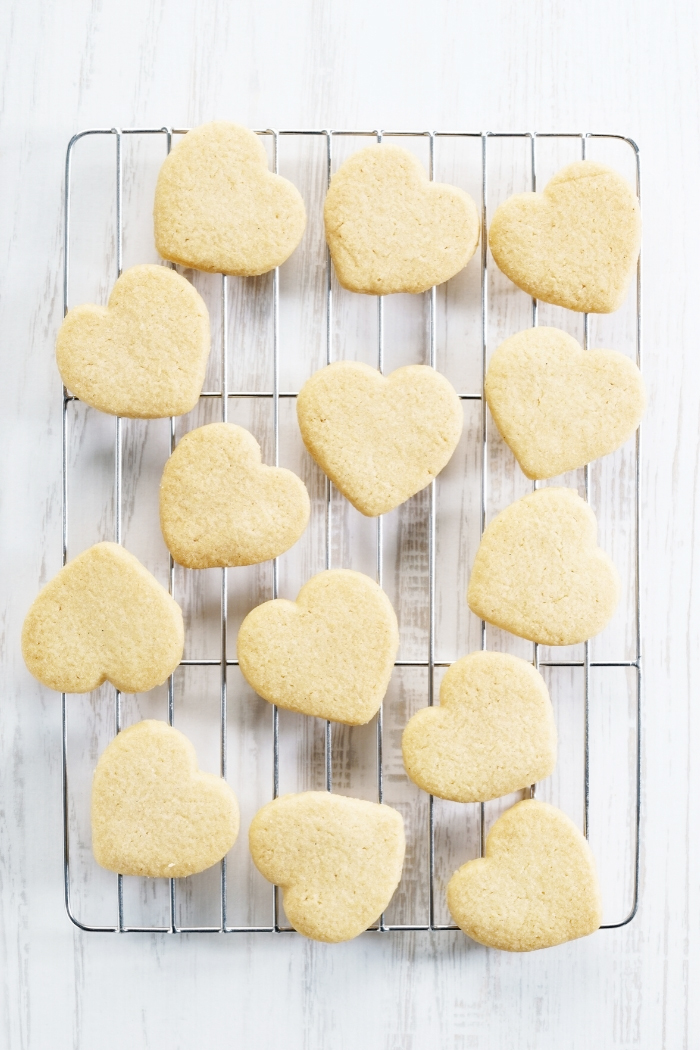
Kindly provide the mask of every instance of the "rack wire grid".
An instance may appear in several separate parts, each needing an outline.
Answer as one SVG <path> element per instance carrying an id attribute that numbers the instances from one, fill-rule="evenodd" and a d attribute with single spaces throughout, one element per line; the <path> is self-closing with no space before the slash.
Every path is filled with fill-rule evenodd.
<path id="1" fill-rule="evenodd" d="M 595 483 L 596 509 L 607 544 L 622 563 L 627 596 L 610 644 L 594 642 L 551 652 L 477 622 L 463 629 L 465 576 L 494 501 L 506 505 L 530 489 L 489 420 L 482 387 L 489 351 L 506 331 L 546 322 L 578 332 L 586 350 L 591 343 L 591 319 L 539 303 L 510 285 L 489 261 L 487 231 L 491 195 L 538 187 L 538 167 L 552 169 L 604 147 L 619 166 L 628 164 L 640 195 L 639 151 L 633 140 L 617 135 L 417 131 L 268 130 L 259 131 L 277 173 L 283 148 L 295 144 L 296 181 L 305 186 L 310 224 L 316 223 L 313 244 L 297 250 L 316 291 L 307 307 L 310 329 L 324 346 L 315 367 L 334 360 L 343 330 L 334 314 L 343 295 L 350 308 L 374 311 L 374 365 L 385 372 L 389 305 L 383 297 L 350 296 L 336 283 L 318 217 L 327 184 L 343 153 L 367 142 L 397 138 L 424 158 L 431 179 L 466 183 L 481 206 L 481 242 L 466 285 L 455 279 L 420 296 L 391 297 L 407 314 L 398 331 L 418 333 L 414 356 L 437 368 L 448 361 L 437 345 L 448 332 L 450 313 L 462 311 L 456 349 L 451 350 L 458 382 L 466 360 L 474 389 L 459 393 L 467 414 L 464 443 L 475 469 L 454 468 L 453 492 L 467 488 L 479 529 L 454 562 L 454 544 L 445 552 L 447 571 L 438 577 L 438 531 L 442 526 L 439 490 L 448 471 L 391 516 L 389 540 L 383 517 L 354 527 L 373 530 L 373 572 L 384 587 L 389 556 L 400 586 L 418 586 L 418 658 L 397 660 L 395 677 L 412 676 L 413 686 L 399 685 L 399 699 L 386 701 L 370 728 L 353 730 L 296 715 L 288 749 L 303 773 L 352 795 L 352 763 L 364 746 L 374 788 L 363 787 L 364 796 L 398 805 L 407 820 L 411 894 L 400 888 L 390 909 L 371 929 L 378 932 L 457 930 L 445 909 L 443 888 L 452 870 L 471 856 L 483 854 L 488 821 L 516 798 L 466 806 L 425 797 L 403 775 L 398 742 L 410 708 L 434 704 L 438 677 L 453 659 L 441 659 L 438 614 L 456 589 L 458 657 L 473 648 L 501 648 L 527 656 L 549 679 L 560 731 L 559 785 L 537 791 L 567 807 L 589 837 L 592 791 L 601 804 L 600 826 L 613 815 L 595 850 L 604 875 L 605 929 L 623 926 L 635 916 L 639 899 L 641 698 L 640 597 L 640 435 L 602 463 L 603 476 Z M 103 741 L 122 729 L 127 698 L 107 685 L 90 697 L 61 697 L 65 908 L 72 922 L 82 930 L 108 932 L 288 932 L 280 897 L 253 869 L 241 838 L 219 869 L 185 880 L 115 879 L 98 869 L 89 852 L 89 779 Z M 98 270 L 102 295 L 123 271 L 125 144 L 133 145 L 132 185 L 143 183 L 144 150 L 151 149 L 151 183 L 164 154 L 187 129 L 89 129 L 72 137 L 65 157 L 64 312 L 68 310 L 75 250 L 85 272 Z M 227 422 L 236 403 L 241 420 L 250 405 L 272 411 L 272 463 L 280 465 L 281 407 L 293 405 L 298 392 L 280 387 L 281 347 L 293 337 L 280 318 L 280 269 L 255 280 L 191 273 L 220 311 L 219 355 L 210 361 L 210 372 L 218 367 L 218 387 L 201 393 L 202 410 Z M 83 405 L 64 387 L 62 399 L 62 560 L 69 559 L 69 467 L 74 502 L 98 487 L 109 472 L 111 491 L 101 504 L 96 536 L 85 532 L 84 513 L 74 511 L 79 549 L 104 537 L 124 543 L 125 425 L 136 428 L 125 458 L 136 473 L 153 426 L 168 426 L 167 444 L 149 487 L 157 492 L 158 471 L 176 444 L 176 419 L 145 422 L 108 418 Z M 231 570 L 207 570 L 211 598 L 211 573 L 218 574 L 218 601 L 199 598 L 190 618 L 216 610 L 219 655 L 185 659 L 167 684 L 167 696 L 137 698 L 139 715 L 151 702 L 166 703 L 168 723 L 175 723 L 177 673 L 215 675 L 217 755 L 221 776 L 230 776 L 231 675 L 238 674 L 230 640 Z M 255 389 L 231 387 L 230 340 L 245 322 L 241 304 L 254 298 L 257 323 L 271 325 L 271 384 L 258 371 Z M 320 524 L 322 561 L 315 571 L 349 559 L 348 516 L 355 514 L 309 460 L 303 462 Z M 267 797 L 253 799 L 248 812 L 279 793 L 284 738 L 278 709 L 253 696 L 235 706 L 256 705 L 254 773 L 268 779 Z M 609 334 L 641 364 L 641 258 L 634 291 Z M 110 151 L 88 167 L 84 187 L 73 189 L 76 146 L 98 140 Z M 252 603 L 280 593 L 280 559 L 275 560 Z M 566 477 L 589 499 L 594 465 Z M 82 472 L 89 426 L 101 427 L 97 451 Z M 591 748 L 591 714 L 594 692 L 602 734 L 598 748 Z M 75 217 L 97 183 L 101 189 L 96 211 Z M 97 229 L 101 255 L 97 268 L 87 258 Z M 179 598 L 172 557 L 166 569 L 170 592 Z M 240 325 L 232 327 L 230 317 L 235 280 Z M 263 724 L 269 734 L 271 754 L 258 745 Z M 238 857 L 233 891 L 229 872 L 233 857 Z M 182 594 L 194 585 L 183 570 Z M 388 703 L 398 712 L 387 730 Z M 202 711 L 189 715 L 193 733 Z M 297 574 L 300 583 L 311 573 L 306 565 Z M 555 675 L 565 675 L 556 698 Z M 464 494 L 457 498 L 458 514 L 466 506 Z M 621 856 L 605 866 L 621 842 Z M 243 775 L 233 785 L 241 792 Z"/>

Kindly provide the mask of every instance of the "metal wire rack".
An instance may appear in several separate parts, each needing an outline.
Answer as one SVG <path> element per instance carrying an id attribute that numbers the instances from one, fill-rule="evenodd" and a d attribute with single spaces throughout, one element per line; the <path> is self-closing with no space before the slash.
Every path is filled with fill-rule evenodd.
<path id="1" fill-rule="evenodd" d="M 344 137 L 363 137 L 379 142 L 387 138 L 407 137 L 427 139 L 430 179 L 435 178 L 437 146 L 447 139 L 470 139 L 480 145 L 481 157 L 481 393 L 460 395 L 463 401 L 480 402 L 481 533 L 486 526 L 489 471 L 487 411 L 482 382 L 486 370 L 489 293 L 487 274 L 487 228 L 488 150 L 495 139 L 523 140 L 529 144 L 531 190 L 537 190 L 537 143 L 545 138 L 579 140 L 582 159 L 591 140 L 613 140 L 628 145 L 634 154 L 637 195 L 640 191 L 639 149 L 631 139 L 616 135 L 581 133 L 506 133 L 446 131 L 402 131 L 266 130 L 256 132 L 272 142 L 272 169 L 277 173 L 280 139 L 313 136 L 325 142 L 325 180 L 329 183 L 334 163 L 334 145 Z M 590 767 L 589 726 L 590 671 L 594 668 L 629 668 L 636 679 L 632 806 L 629 816 L 633 836 L 631 885 L 632 897 L 627 915 L 600 928 L 609 929 L 627 925 L 637 912 L 639 894 L 640 820 L 641 791 L 640 778 L 641 710 L 642 688 L 640 621 L 640 436 L 638 431 L 635 450 L 633 511 L 630 523 L 633 546 L 634 598 L 634 660 L 593 661 L 587 641 L 581 660 L 541 660 L 538 645 L 533 645 L 532 658 L 535 667 L 583 668 L 583 831 L 589 833 Z M 116 922 L 94 925 L 80 920 L 72 905 L 69 782 L 68 715 L 65 693 L 62 697 L 62 761 L 65 907 L 72 922 L 82 930 L 99 932 L 196 933 L 286 932 L 277 887 L 272 888 L 269 923 L 260 925 L 232 925 L 227 916 L 227 860 L 220 862 L 220 922 L 216 925 L 182 925 L 177 920 L 177 880 L 169 881 L 169 922 L 164 925 L 134 925 L 125 923 L 123 878 L 117 877 Z M 220 388 L 203 392 L 201 397 L 220 400 L 220 419 L 227 421 L 231 398 L 271 399 L 274 431 L 274 464 L 280 465 L 280 399 L 295 398 L 298 392 L 280 390 L 280 285 L 278 268 L 273 274 L 269 307 L 272 315 L 273 343 L 272 389 L 246 391 L 230 390 L 228 371 L 228 314 L 229 278 L 220 276 L 222 319 L 220 343 Z M 168 153 L 175 137 L 189 130 L 165 127 L 134 129 L 104 128 L 81 131 L 70 140 L 66 154 L 63 299 L 64 313 L 68 311 L 71 256 L 71 192 L 72 164 L 76 145 L 88 136 L 106 136 L 114 141 L 116 173 L 116 277 L 122 273 L 123 209 L 123 144 L 125 136 L 160 136 Z M 397 667 L 422 667 L 427 673 L 427 703 L 434 704 L 435 671 L 450 664 L 436 659 L 436 481 L 429 490 L 428 551 L 428 644 L 425 659 L 397 661 Z M 222 569 L 220 587 L 220 658 L 182 660 L 182 666 L 211 666 L 220 668 L 220 772 L 227 777 L 227 671 L 238 664 L 227 652 L 228 569 Z M 387 923 L 384 915 L 372 929 L 378 932 L 458 930 L 456 925 L 436 921 L 435 858 L 436 817 L 433 797 L 429 800 L 429 880 L 426 922 L 407 924 Z M 62 562 L 67 561 L 69 506 L 69 408 L 77 399 L 64 387 L 62 398 Z M 122 419 L 114 420 L 114 541 L 122 543 L 122 506 L 123 446 Z M 325 251 L 325 319 L 326 363 L 333 359 L 333 321 L 334 299 L 330 255 Z M 376 719 L 376 798 L 384 799 L 384 716 L 381 708 Z M 430 290 L 427 362 L 437 368 L 436 288 Z M 385 355 L 384 298 L 377 297 L 376 366 L 383 372 Z M 273 776 L 272 797 L 279 795 L 279 710 L 272 708 Z M 330 482 L 326 479 L 325 516 L 325 568 L 332 567 L 331 533 L 333 506 Z M 333 790 L 332 723 L 325 723 L 325 788 Z M 641 257 L 636 278 L 636 361 L 641 366 Z M 376 521 L 376 580 L 383 585 L 384 530 L 381 516 Z M 114 691 L 114 732 L 122 728 L 122 697 Z M 168 682 L 168 721 L 172 725 L 175 711 L 173 675 Z M 480 853 L 484 853 L 485 819 L 483 802 L 479 807 Z M 278 597 L 278 560 L 274 560 L 271 597 Z M 589 316 L 584 314 L 584 349 L 589 347 Z M 170 419 L 170 452 L 175 448 L 175 419 Z M 538 302 L 532 301 L 531 324 L 538 325 Z M 175 591 L 175 569 L 170 557 L 170 594 Z M 486 623 L 481 623 L 481 648 L 487 645 Z M 589 468 L 585 467 L 585 494 L 588 499 Z"/>

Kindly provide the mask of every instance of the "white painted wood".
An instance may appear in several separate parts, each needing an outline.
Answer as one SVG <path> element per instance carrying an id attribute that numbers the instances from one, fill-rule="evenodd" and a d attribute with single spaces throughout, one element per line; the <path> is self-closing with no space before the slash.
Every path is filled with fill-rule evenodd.
<path id="1" fill-rule="evenodd" d="M 247 1047 L 354 1048 L 491 1047 L 497 1050 L 559 1047 L 692 1048 L 700 1044 L 699 849 L 697 671 L 697 572 L 692 543 L 695 525 L 700 373 L 693 308 L 698 280 L 698 16 L 690 2 L 676 2 L 662 13 L 654 3 L 524 4 L 504 0 L 490 5 L 368 3 L 160 3 L 129 0 L 58 5 L 33 2 L 7 4 L 0 13 L 2 92 L 0 159 L 0 322 L 6 395 L 2 414 L 3 686 L 0 714 L 0 1033 L 8 1048 L 187 1048 L 214 1041 Z M 485 950 L 458 934 L 369 936 L 336 948 L 311 944 L 295 936 L 151 938 L 80 934 L 63 911 L 58 699 L 29 678 L 18 651 L 22 617 L 38 588 L 60 565 L 60 387 L 51 356 L 62 307 L 62 171 L 65 145 L 73 131 L 90 126 L 192 125 L 220 115 L 258 127 L 411 127 L 616 131 L 632 135 L 642 147 L 645 232 L 645 370 L 651 399 L 645 428 L 643 570 L 645 682 L 644 813 L 641 908 L 632 926 L 522 958 Z M 131 548 L 146 557 L 156 552 L 142 527 L 158 455 L 155 425 L 134 424 L 129 455 L 137 456 L 147 429 L 154 461 L 137 462 L 127 515 Z M 109 500 L 94 476 L 75 529 Z M 88 258 L 81 279 L 104 298 L 110 279 Z M 133 230 L 148 228 L 142 200 L 126 192 Z M 125 241 L 125 264 L 144 260 L 149 237 Z M 103 423 L 87 419 L 81 447 L 99 449 Z M 496 329 L 517 322 L 517 311 L 495 316 Z M 188 732 L 210 715 L 186 710 Z M 266 583 L 262 573 L 249 576 L 250 595 Z M 299 275 L 305 294 L 315 295 L 312 276 Z M 362 326 L 344 330 L 350 352 Z M 99 699 L 85 706 L 101 715 Z"/>

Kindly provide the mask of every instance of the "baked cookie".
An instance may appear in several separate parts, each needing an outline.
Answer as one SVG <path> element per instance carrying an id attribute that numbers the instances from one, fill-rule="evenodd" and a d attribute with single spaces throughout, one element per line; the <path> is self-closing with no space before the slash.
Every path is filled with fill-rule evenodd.
<path id="1" fill-rule="evenodd" d="M 563 812 L 548 804 L 534 800 L 524 800 L 506 811 L 493 825 L 487 837 L 484 858 L 467 862 L 452 876 L 447 889 L 447 903 L 453 919 L 469 937 L 485 945 L 508 951 L 524 952 L 552 946 L 590 934 L 599 928 L 602 920 L 602 906 L 594 858 L 587 841 L 575 825 Z"/>
<path id="2" fill-rule="evenodd" d="M 386 909 L 400 880 L 405 850 L 403 820 L 399 812 L 387 806 L 325 792 L 306 792 L 283 796 L 264 806 L 253 819 L 249 833 L 250 851 L 256 867 L 267 880 L 280 886 L 284 895 L 284 907 L 288 920 L 297 931 L 312 939 L 333 943 L 351 939 L 367 929 Z"/>
<path id="3" fill-rule="evenodd" d="M 160 519 L 164 539 L 175 561 L 188 568 L 252 565 L 277 557 L 295 544 L 306 528 L 310 511 L 309 497 L 303 482 L 291 470 L 262 465 L 260 448 L 254 437 L 242 427 L 227 423 L 213 423 L 191 431 L 183 437 L 166 463 L 160 485 Z"/>
<path id="4" fill-rule="evenodd" d="M 222 859 L 236 841 L 239 828 L 239 810 L 236 796 L 223 778 L 199 771 L 194 747 L 182 733 L 161 721 L 144 720 L 126 729 L 115 737 L 100 757 L 93 777 L 91 814 L 93 854 L 103 868 L 125 875 L 181 878 L 200 872 Z"/>
<path id="5" fill-rule="evenodd" d="M 209 314 L 201 296 L 184 277 L 161 265 L 139 265 L 126 270 L 115 284 L 106 307 L 89 304 L 76 307 L 68 312 L 59 330 L 56 346 L 56 360 L 64 385 L 81 400 L 105 413 L 135 418 L 159 418 L 184 414 L 194 407 L 201 393 L 210 346 Z"/>
<path id="6" fill-rule="evenodd" d="M 395 146 L 376 143 L 350 156 L 332 177 L 324 206 L 326 236 L 339 282 L 350 291 L 378 295 L 400 292 L 421 292 L 446 281 L 464 268 L 475 252 L 479 238 L 480 219 L 474 201 L 466 192 L 454 186 L 429 181 L 422 165 L 408 150 Z"/>
<path id="7" fill-rule="evenodd" d="M 451 458 L 461 435 L 463 415 L 460 399 L 448 381 L 429 366 L 412 365 L 399 368 L 387 377 L 365 364 L 353 362 L 336 362 L 315 373 L 304 385 L 297 398 L 297 411 L 302 437 L 310 454 L 335 485 L 358 510 L 371 517 L 386 513 L 429 485 Z"/>
<path id="8" fill-rule="evenodd" d="M 290 256 L 301 240 L 306 224 L 305 208 L 299 191 L 286 179 L 269 171 L 266 150 L 255 133 L 241 126 L 226 122 L 212 122 L 193 129 L 173 148 L 161 167 L 156 187 L 154 210 L 155 243 L 162 258 L 199 270 L 243 276 L 261 275 L 280 265 Z"/>
<path id="9" fill-rule="evenodd" d="M 26 616 L 22 633 L 22 653 L 28 669 L 39 681 L 55 690 L 68 693 L 83 693 L 95 689 L 107 680 L 124 693 L 145 692 L 165 681 L 181 661 L 184 642 L 183 618 L 180 608 L 169 594 L 134 556 L 115 543 L 103 542 L 91 547 L 71 561 L 42 589 Z"/>
<path id="10" fill-rule="evenodd" d="M 353 725 L 365 724 L 375 715 L 387 690 L 399 644 L 398 625 L 392 605 L 383 590 L 369 577 L 351 570 L 327 570 L 312 577 L 299 592 L 296 602 L 280 599 L 267 602 L 253 609 L 244 619 L 239 632 L 237 646 L 240 671 L 259 696 L 281 707 L 309 715 Z"/>
<path id="11" fill-rule="evenodd" d="M 461 802 L 487 801 L 517 791 L 549 776 L 556 765 L 557 735 L 548 690 L 542 677 L 530 663 L 507 654 L 495 652 L 475 652 L 453 663 L 441 681 L 440 706 L 424 708 L 411 718 L 404 731 L 402 741 L 404 766 L 409 777 L 422 789 L 441 798 Z"/>
<path id="12" fill-rule="evenodd" d="M 583 350 L 574 338 L 556 328 L 538 327 L 523 331 L 505 340 L 492 355 L 485 381 L 486 398 L 497 427 L 528 478 L 541 479 L 553 477 L 582 466 L 619 448 L 636 431 L 646 406 L 646 394 L 640 371 L 630 359 L 613 350 Z"/>
<path id="13" fill-rule="evenodd" d="M 571 488 L 547 487 L 536 491 L 517 501 L 498 514 L 485 530 L 476 557 L 469 582 L 467 598 L 470 609 L 483 620 L 535 642 L 548 645 L 568 645 L 581 642 L 600 632 L 612 616 L 618 603 L 620 587 L 618 574 L 608 555 L 596 545 L 597 523 L 592 508 Z"/>
<path id="14" fill-rule="evenodd" d="M 622 306 L 638 258 L 641 240 L 641 217 L 638 199 L 626 181 L 613 170 L 595 161 L 581 160 L 566 166 L 551 179 L 542 193 L 522 193 L 509 198 L 496 209 L 489 231 L 489 245 L 498 267 L 519 287 L 538 299 L 577 311 L 609 313 Z"/>

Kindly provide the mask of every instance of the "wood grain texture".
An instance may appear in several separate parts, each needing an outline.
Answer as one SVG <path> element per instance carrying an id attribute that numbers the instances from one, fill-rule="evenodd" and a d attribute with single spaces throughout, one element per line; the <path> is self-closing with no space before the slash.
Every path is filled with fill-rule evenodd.
<path id="1" fill-rule="evenodd" d="M 444 0 L 433 5 L 303 0 L 297 4 L 112 0 L 61 5 L 14 1 L 0 11 L 0 326 L 6 394 L 2 419 L 2 704 L 0 708 L 0 1033 L 8 1048 L 187 1048 L 208 1041 L 243 1047 L 415 1049 L 429 1046 L 510 1050 L 606 1047 L 692 1050 L 700 1041 L 700 866 L 698 744 L 698 567 L 693 544 L 699 507 L 700 360 L 696 348 L 699 135 L 698 14 L 690 0 L 678 0 L 662 12 L 652 1 L 566 5 L 550 0 L 470 6 Z M 633 925 L 542 953 L 514 957 L 482 949 L 459 934 L 364 937 L 346 946 L 321 946 L 290 936 L 151 938 L 84 935 L 71 927 L 62 908 L 59 699 L 31 680 L 20 659 L 21 621 L 39 586 L 56 572 L 60 558 L 60 384 L 51 358 L 62 309 L 62 181 L 65 143 L 77 129 L 92 126 L 192 125 L 216 116 L 258 127 L 412 127 L 616 131 L 633 136 L 642 147 L 645 280 L 645 373 L 651 397 L 645 428 L 643 570 L 645 687 L 644 814 L 641 908 Z M 149 476 L 161 454 L 142 438 L 150 424 L 135 424 L 124 453 L 134 484 L 127 493 L 126 527 L 133 553 L 150 551 L 143 527 Z M 400 522 L 402 638 L 417 646 L 426 630 L 410 572 L 422 572 L 417 511 Z M 109 528 L 110 496 L 93 465 L 73 536 L 80 545 L 80 516 Z M 112 727 L 98 696 L 87 709 L 98 728 L 86 751 L 85 771 Z M 81 443 L 99 448 L 112 434 L 86 415 L 78 419 Z M 337 337 L 348 356 L 362 344 L 362 319 Z M 84 278 L 105 298 L 110 281 L 88 258 Z M 125 244 L 125 264 L 145 260 L 148 238 Z M 215 605 L 216 581 L 212 593 L 190 596 L 204 619 Z M 418 703 L 419 686 L 403 683 L 396 707 Z M 255 382 L 262 382 L 262 358 L 250 347 L 245 356 Z M 515 304 L 496 317 L 494 335 L 517 321 Z M 311 274 L 298 277 L 315 304 L 323 289 Z M 262 570 L 251 571 L 248 595 L 269 584 Z M 260 319 L 239 338 L 265 340 Z M 350 789 L 353 771 L 340 764 L 338 785 Z M 464 639 L 470 630 L 461 610 L 452 625 Z M 196 730 L 196 712 L 185 710 L 180 728 Z M 309 729 L 305 754 L 315 755 L 320 741 Z M 190 638 L 195 649 L 205 643 L 205 631 Z M 507 503 L 516 493 L 503 490 L 493 497 Z M 126 196 L 137 218 L 141 204 Z M 309 768 L 301 757 L 297 779 Z"/>

